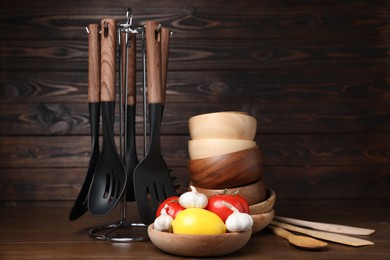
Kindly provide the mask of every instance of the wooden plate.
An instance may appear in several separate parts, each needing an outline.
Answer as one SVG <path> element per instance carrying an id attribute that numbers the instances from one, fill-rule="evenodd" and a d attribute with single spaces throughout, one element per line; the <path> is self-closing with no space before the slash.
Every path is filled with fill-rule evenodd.
<path id="1" fill-rule="evenodd" d="M 211 235 L 207 234 L 203 235 L 192 235 L 176 234 L 158 231 L 154 229 L 153 224 L 148 226 L 148 234 L 153 244 L 158 248 L 168 253 L 181 256 L 196 257 L 206 257 L 226 255 L 237 251 L 246 245 L 250 238 L 253 230 L 242 232 L 227 233 L 215 235 Z"/>
<path id="2" fill-rule="evenodd" d="M 250 205 L 250 214 L 259 214 L 264 213 L 270 211 L 273 207 L 275 203 L 276 197 L 276 195 L 274 191 L 268 188 L 266 190 L 266 198 L 264 201 L 254 204 Z"/>
<path id="3" fill-rule="evenodd" d="M 252 233 L 256 233 L 262 230 L 270 224 L 273 219 L 274 215 L 274 210 L 272 209 L 269 211 L 264 213 L 251 215 L 253 220 Z"/>

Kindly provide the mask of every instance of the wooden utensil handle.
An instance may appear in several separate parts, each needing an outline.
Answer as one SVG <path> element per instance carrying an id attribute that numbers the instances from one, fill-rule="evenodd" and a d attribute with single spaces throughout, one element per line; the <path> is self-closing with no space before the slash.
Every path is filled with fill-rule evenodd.
<path id="1" fill-rule="evenodd" d="M 167 28 L 163 27 L 161 30 L 161 54 L 162 78 L 162 88 L 161 86 L 162 92 L 162 104 L 165 104 L 166 87 L 167 79 L 168 61 L 169 55 L 170 39 L 170 35 L 171 31 Z"/>
<path id="2" fill-rule="evenodd" d="M 127 71 L 128 75 L 127 80 L 127 105 L 134 105 L 136 102 L 136 34 L 129 33 L 128 35 L 123 31 L 121 34 L 122 43 L 121 47 L 122 59 L 122 69 L 123 67 L 122 76 L 122 82 L 126 82 L 124 80 L 126 76 L 126 47 L 127 49 L 127 59 L 128 57 Z M 126 37 L 128 36 L 128 40 L 127 42 L 128 46 L 126 46 Z"/>
<path id="3" fill-rule="evenodd" d="M 147 67 L 148 87 L 148 94 L 147 98 L 149 103 L 162 103 L 161 80 L 161 33 L 157 29 L 160 23 L 153 21 L 146 21 L 146 31 L 145 29 L 146 40 Z"/>
<path id="4" fill-rule="evenodd" d="M 88 103 L 96 103 L 100 101 L 100 55 L 99 32 L 99 24 L 89 24 L 88 27 Z"/>
<path id="5" fill-rule="evenodd" d="M 286 239 L 290 239 L 289 238 L 292 234 L 286 230 L 280 227 L 269 225 L 268 228 L 276 235 Z"/>
<path id="6" fill-rule="evenodd" d="M 115 19 L 102 19 L 101 22 L 101 101 L 115 101 L 115 89 L 116 67 L 116 57 L 117 35 L 117 24 Z"/>

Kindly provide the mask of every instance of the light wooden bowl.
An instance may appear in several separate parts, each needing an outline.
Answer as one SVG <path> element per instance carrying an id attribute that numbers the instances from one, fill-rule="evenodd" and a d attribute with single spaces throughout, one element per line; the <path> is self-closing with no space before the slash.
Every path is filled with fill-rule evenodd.
<path id="1" fill-rule="evenodd" d="M 228 194 L 232 194 L 236 192 L 238 189 L 238 195 L 239 195 L 246 199 L 249 205 L 255 204 L 264 201 L 266 197 L 266 189 L 263 180 L 259 180 L 258 182 L 252 183 L 248 185 L 232 188 L 222 189 L 207 189 L 199 187 L 197 187 L 193 185 L 197 190 L 199 192 L 204 194 L 208 197 L 210 197 L 214 195 L 228 193 Z"/>
<path id="2" fill-rule="evenodd" d="M 195 235 L 176 234 L 158 231 L 153 228 L 153 224 L 148 226 L 148 235 L 153 244 L 158 248 L 168 253 L 181 256 L 194 257 L 206 257 L 227 255 L 240 249 L 246 245 L 250 238 L 253 230 L 249 230 L 244 232 L 237 232 L 214 235 L 205 234 Z"/>
<path id="3" fill-rule="evenodd" d="M 195 116 L 190 118 L 188 123 L 189 125 L 189 131 L 190 135 L 193 140 L 200 139 L 213 139 L 215 138 L 232 139 L 253 140 L 256 134 L 257 120 L 251 116 L 246 113 L 231 111 L 227 112 L 219 112 L 203 114 Z"/>
<path id="4" fill-rule="evenodd" d="M 190 159 L 195 160 L 225 154 L 236 152 L 253 148 L 257 145 L 255 141 L 242 140 L 234 139 L 199 139 L 197 140 L 190 140 L 188 143 L 188 147 L 189 155 Z"/>
<path id="5" fill-rule="evenodd" d="M 227 154 L 221 155 L 195 160 L 189 160 L 188 168 L 193 186 L 212 189 L 221 189 L 247 185 L 247 184 L 255 182 L 261 179 L 263 174 L 263 156 L 259 148 L 255 147 L 250 149 Z"/>
<path id="6" fill-rule="evenodd" d="M 275 203 L 276 197 L 276 195 L 274 191 L 268 188 L 266 190 L 266 199 L 263 201 L 262 202 L 250 205 L 250 214 L 259 214 L 264 213 L 270 211 L 273 207 Z"/>
<path id="7" fill-rule="evenodd" d="M 251 215 L 253 220 L 252 233 L 256 233 L 262 230 L 269 225 L 272 220 L 273 220 L 274 214 L 274 210 L 272 209 L 269 211 L 264 213 Z"/>

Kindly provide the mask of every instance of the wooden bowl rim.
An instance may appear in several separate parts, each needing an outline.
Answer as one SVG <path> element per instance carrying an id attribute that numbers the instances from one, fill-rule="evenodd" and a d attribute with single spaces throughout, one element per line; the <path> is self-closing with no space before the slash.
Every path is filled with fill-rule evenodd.
<path id="1" fill-rule="evenodd" d="M 188 159 L 189 163 L 199 163 L 204 160 L 204 161 L 211 160 L 217 160 L 219 156 L 220 157 L 229 157 L 233 156 L 238 153 L 245 153 L 249 151 L 250 150 L 259 150 L 261 154 L 261 150 L 260 147 L 257 143 L 256 146 L 246 149 L 238 151 L 228 153 L 224 154 L 216 155 L 208 157 L 196 159 Z"/>
<path id="2" fill-rule="evenodd" d="M 252 233 L 256 233 L 259 232 L 269 225 L 273 219 L 275 214 L 275 212 L 273 208 L 272 207 L 269 211 L 257 214 L 250 214 L 252 218 L 254 223 L 252 229 Z M 264 218 L 261 227 L 260 225 L 260 229 L 258 226 L 255 226 L 256 218 L 259 218 L 260 216 L 263 218 Z M 255 228 L 257 229 L 254 229 Z"/>
<path id="3" fill-rule="evenodd" d="M 149 237 L 154 245 L 161 250 L 171 254 L 183 256 L 201 257 L 226 255 L 234 252 L 239 250 L 247 244 L 252 234 L 252 229 L 242 232 L 229 232 L 221 234 L 177 234 L 165 232 L 158 231 L 154 229 L 154 225 L 153 223 L 148 226 L 148 233 Z M 237 244 L 236 248 L 227 247 L 222 250 L 217 251 L 209 250 L 201 250 L 204 245 L 200 244 L 199 246 L 199 250 L 193 253 L 184 253 L 186 249 L 182 247 L 176 251 L 173 246 L 172 248 L 166 247 L 170 244 L 174 243 L 175 239 L 180 239 L 181 237 L 190 241 L 206 239 L 208 240 L 212 239 L 216 240 L 220 237 L 222 241 L 230 241 L 232 240 L 242 242 Z M 155 240 L 158 236 L 164 240 L 163 245 L 160 243 L 156 244 Z M 194 243 L 188 243 L 188 246 L 192 247 L 190 251 L 194 251 Z M 209 246 L 213 246 L 212 244 Z"/>
<path id="4" fill-rule="evenodd" d="M 276 200 L 276 193 L 271 189 L 267 187 L 266 188 L 266 198 L 264 201 L 254 204 L 250 205 L 250 214 L 254 215 L 259 214 L 265 213 L 272 209 Z M 256 211 L 255 209 L 260 207 L 264 207 L 263 211 Z"/>
<path id="5" fill-rule="evenodd" d="M 217 112 L 213 112 L 200 114 L 193 116 L 189 118 L 189 121 L 202 117 L 205 117 L 217 115 L 217 116 L 220 115 L 226 114 L 230 116 L 231 115 L 235 115 L 241 117 L 246 117 L 255 119 L 257 122 L 257 119 L 253 116 L 246 112 L 238 111 L 219 111 Z"/>
<path id="6" fill-rule="evenodd" d="M 213 138 L 211 139 L 193 139 L 188 141 L 188 150 L 189 158 L 193 160 L 203 159 L 205 158 L 228 154 L 231 153 L 251 149 L 249 148 L 254 148 L 258 145 L 255 140 L 230 139 L 225 139 Z"/>

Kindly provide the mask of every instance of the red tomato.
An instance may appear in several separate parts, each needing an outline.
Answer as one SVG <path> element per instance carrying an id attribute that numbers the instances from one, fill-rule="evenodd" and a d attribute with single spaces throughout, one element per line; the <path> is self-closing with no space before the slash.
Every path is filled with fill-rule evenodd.
<path id="1" fill-rule="evenodd" d="M 174 218 L 175 218 L 177 214 L 181 211 L 185 209 L 185 208 L 180 205 L 179 202 L 179 197 L 177 196 L 172 196 L 163 201 L 159 206 L 156 213 L 156 217 L 160 216 L 161 215 L 161 211 L 167 203 L 168 206 L 166 210 L 167 214 Z"/>
<path id="2" fill-rule="evenodd" d="M 239 195 L 233 195 L 237 198 L 236 199 L 240 200 L 244 209 L 245 210 L 241 212 L 245 213 L 249 214 L 250 212 L 250 208 L 248 203 L 245 198 Z"/>
<path id="3" fill-rule="evenodd" d="M 215 213 L 216 214 L 225 222 L 228 217 L 228 216 L 232 214 L 232 210 L 231 210 L 224 205 L 223 206 L 223 201 L 225 201 L 229 203 L 239 210 L 240 212 L 249 214 L 249 206 L 246 200 L 242 197 L 238 195 L 234 195 L 223 194 L 219 195 L 215 195 L 209 198 L 208 203 L 206 209 Z"/>

